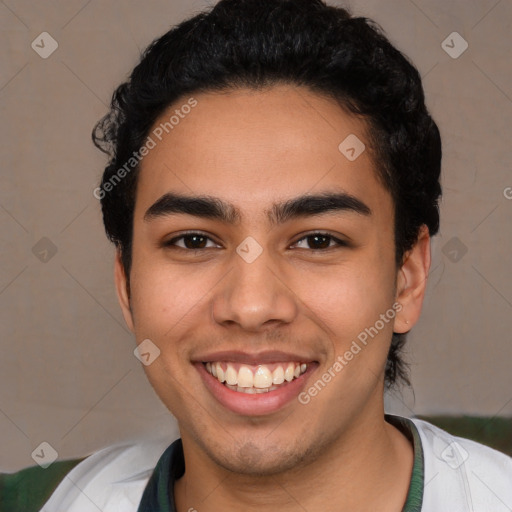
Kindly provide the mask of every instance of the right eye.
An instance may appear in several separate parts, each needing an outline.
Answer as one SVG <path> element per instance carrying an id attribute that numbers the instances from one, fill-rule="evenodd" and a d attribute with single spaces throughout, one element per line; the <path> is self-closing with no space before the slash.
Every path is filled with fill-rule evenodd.
<path id="1" fill-rule="evenodd" d="M 176 247 L 180 249 L 187 250 L 199 250 L 220 247 L 213 240 L 204 234 L 197 232 L 192 232 L 190 233 L 186 233 L 179 236 L 175 237 L 168 241 L 164 242 L 164 247 L 168 248 L 172 248 Z M 213 244 L 208 246 L 208 243 Z"/>

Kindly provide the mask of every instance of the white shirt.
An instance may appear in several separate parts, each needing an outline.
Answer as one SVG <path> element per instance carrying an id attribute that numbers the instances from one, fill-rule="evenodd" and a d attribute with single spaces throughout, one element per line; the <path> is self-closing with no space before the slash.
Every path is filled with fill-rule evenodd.
<path id="1" fill-rule="evenodd" d="M 424 458 L 424 480 L 422 512 L 512 512 L 512 458 L 476 442 L 453 436 L 429 423 L 418 419 L 411 419 L 419 432 Z M 40 512 L 136 512 L 148 480 L 158 460 L 170 443 L 169 438 L 143 442 L 133 445 L 123 445 L 106 448 L 92 455 L 72 469 L 57 488 Z"/>

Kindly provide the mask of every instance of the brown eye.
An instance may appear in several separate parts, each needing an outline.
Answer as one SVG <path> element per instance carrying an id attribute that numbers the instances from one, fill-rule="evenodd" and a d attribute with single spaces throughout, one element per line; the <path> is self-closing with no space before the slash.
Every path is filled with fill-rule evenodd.
<path id="1" fill-rule="evenodd" d="M 174 238 L 164 243 L 164 246 L 168 248 L 172 248 L 176 247 L 180 249 L 191 250 L 197 250 L 206 249 L 214 247 L 220 247 L 207 236 L 203 234 L 199 233 L 189 233 Z"/>
<path id="2" fill-rule="evenodd" d="M 207 243 L 207 237 L 200 235 L 187 235 L 183 237 L 185 247 L 189 249 L 201 249 L 205 247 Z"/>
<path id="3" fill-rule="evenodd" d="M 329 247 L 332 239 L 331 237 L 323 235 L 310 235 L 307 237 L 307 241 L 310 248 L 315 249 L 324 249 Z"/>
<path id="4" fill-rule="evenodd" d="M 329 234 L 325 233 L 313 233 L 308 235 L 307 235 L 297 241 L 294 245 L 300 248 L 315 250 L 319 250 L 334 249 L 332 248 L 347 246 L 347 243 Z"/>

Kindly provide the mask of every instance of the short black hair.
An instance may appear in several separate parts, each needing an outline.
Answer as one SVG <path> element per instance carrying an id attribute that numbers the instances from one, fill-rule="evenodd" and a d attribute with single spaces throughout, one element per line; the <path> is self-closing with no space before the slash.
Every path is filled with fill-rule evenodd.
<path id="1" fill-rule="evenodd" d="M 424 93 L 419 72 L 400 51 L 393 46 L 376 23 L 367 18 L 352 16 L 346 9 L 327 5 L 323 0 L 220 0 L 214 6 L 179 24 L 151 43 L 128 79 L 114 91 L 110 112 L 94 127 L 93 140 L 96 146 L 110 156 L 98 189 L 106 232 L 119 249 L 127 278 L 130 272 L 133 220 L 139 164 L 132 158 L 143 145 L 155 122 L 170 105 L 193 94 L 242 88 L 261 89 L 279 84 L 297 85 L 336 100 L 344 109 L 365 120 L 370 140 L 369 146 L 378 177 L 389 191 L 394 203 L 396 263 L 400 267 L 404 256 L 417 240 L 420 227 L 426 224 L 432 237 L 439 229 L 441 146 L 439 131 L 425 105 Z M 389 388 L 400 379 L 409 385 L 408 368 L 401 356 L 406 334 L 393 333 L 384 379 Z M 127 161 L 134 163 L 133 168 L 126 168 Z M 121 180 L 119 172 L 124 167 Z"/>

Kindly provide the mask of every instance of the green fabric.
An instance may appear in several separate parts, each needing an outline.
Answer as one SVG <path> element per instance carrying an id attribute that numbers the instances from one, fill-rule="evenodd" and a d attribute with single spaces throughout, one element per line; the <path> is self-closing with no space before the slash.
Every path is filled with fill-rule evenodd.
<path id="1" fill-rule="evenodd" d="M 387 421 L 396 427 L 413 443 L 414 455 L 413 468 L 407 498 L 402 512 L 420 512 L 422 507 L 424 486 L 424 454 L 419 433 L 416 426 L 410 419 L 402 417 L 390 415 L 385 415 Z"/>
<path id="2" fill-rule="evenodd" d="M 36 466 L 27 468 L 15 473 L 9 474 L 0 474 L 0 512 L 38 512 L 67 474 L 79 463 L 85 459 L 76 459 L 72 460 L 55 462 L 46 469 Z"/>
<path id="3" fill-rule="evenodd" d="M 174 498 L 174 484 L 176 480 L 183 476 L 185 469 L 183 447 L 181 439 L 176 439 L 165 451 L 160 458 L 147 484 L 138 508 L 136 512 L 176 512 Z"/>
<path id="4" fill-rule="evenodd" d="M 182 442 L 179 438 L 168 447 L 159 460 L 147 484 L 138 508 L 136 512 L 176 512 L 174 498 L 174 483 L 185 473 L 185 467 Z M 386 415 L 386 420 L 404 433 L 413 444 L 414 452 L 413 470 L 405 505 L 402 512 L 421 512 L 424 484 L 424 463 L 423 450 L 418 430 L 412 421 L 408 419 L 390 415 Z"/>

